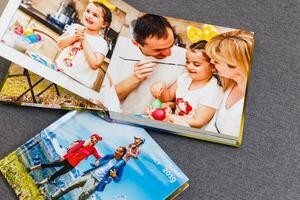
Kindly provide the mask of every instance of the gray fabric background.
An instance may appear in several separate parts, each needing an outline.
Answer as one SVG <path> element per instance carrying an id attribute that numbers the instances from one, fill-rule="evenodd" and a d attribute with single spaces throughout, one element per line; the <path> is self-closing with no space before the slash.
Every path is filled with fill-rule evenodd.
<path id="1" fill-rule="evenodd" d="M 300 38 L 298 33 L 300 29 L 300 0 L 286 0 L 276 1 L 264 0 L 246 1 L 230 0 L 226 1 L 220 0 L 213 1 L 201 0 L 125 0 L 141 10 L 147 12 L 230 27 L 244 28 L 255 32 L 256 42 L 248 98 L 243 143 L 239 149 L 172 135 L 150 132 L 152 136 L 187 175 L 190 179 L 190 187 L 177 199 L 251 199 L 300 199 L 300 137 L 299 133 L 300 89 L 299 85 L 300 75 Z M 0 148 L 0 159 L 8 154 L 65 113 L 67 111 L 22 107 L 7 105 L 0 105 Z M 1 175 L 0 182 L 0 199 L 9 200 L 17 198 Z M 6 71 L 1 61 L 0 73 L 2 78 Z M 3 8 L 6 0 L 1 0 L 0 4 Z"/>

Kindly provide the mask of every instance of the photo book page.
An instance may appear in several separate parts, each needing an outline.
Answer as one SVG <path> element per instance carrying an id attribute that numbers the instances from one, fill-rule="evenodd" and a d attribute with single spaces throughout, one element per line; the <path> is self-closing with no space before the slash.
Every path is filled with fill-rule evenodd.
<path id="1" fill-rule="evenodd" d="M 0 56 L 12 61 L 9 71 L 0 91 L 0 101 L 37 106 L 67 109 L 79 109 L 108 110 L 107 115 L 115 122 L 129 123 L 190 137 L 235 146 L 241 146 L 245 116 L 245 104 L 254 46 L 254 33 L 243 29 L 230 28 L 148 13 L 139 10 L 121 0 L 92 0 L 85 3 L 60 3 L 50 0 L 46 7 L 42 2 L 27 5 L 26 1 L 19 1 L 18 7 L 10 1 L 0 21 L 1 27 L 7 27 L 1 33 Z M 44 79 L 49 82 L 45 86 Z M 71 96 L 72 92 L 78 96 Z"/>

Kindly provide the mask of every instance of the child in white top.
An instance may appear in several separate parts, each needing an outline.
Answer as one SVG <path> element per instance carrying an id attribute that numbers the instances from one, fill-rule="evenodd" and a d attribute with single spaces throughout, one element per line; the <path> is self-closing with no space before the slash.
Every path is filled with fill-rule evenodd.
<path id="1" fill-rule="evenodd" d="M 62 51 L 56 60 L 56 63 L 59 69 L 76 80 L 80 82 L 87 87 L 92 88 L 98 74 L 98 70 L 101 66 L 108 51 L 108 45 L 106 41 L 100 34 L 103 29 L 105 38 L 112 19 L 111 11 L 102 3 L 91 2 L 87 6 L 82 19 L 84 26 L 78 24 L 74 24 L 70 26 L 67 30 L 58 40 L 58 46 L 63 49 Z"/>
<path id="2" fill-rule="evenodd" d="M 209 122 L 214 115 L 221 102 L 223 95 L 222 87 L 218 85 L 218 80 L 213 75 L 214 68 L 204 50 L 206 41 L 200 41 L 191 45 L 186 54 L 186 65 L 185 63 L 186 72 L 178 77 L 176 82 L 168 88 L 165 85 L 164 81 L 159 81 L 153 84 L 151 88 L 151 92 L 154 98 L 158 98 L 163 102 L 169 102 L 175 100 L 176 105 L 169 104 L 166 106 L 176 107 L 175 114 L 167 114 L 167 121 L 176 124 L 189 126 L 197 128 L 201 128 Z"/>
<path id="3" fill-rule="evenodd" d="M 211 62 L 214 64 L 218 74 L 221 78 L 222 85 L 225 91 L 225 95 L 220 108 L 214 117 L 214 120 L 207 126 L 207 130 L 217 132 L 228 135 L 238 137 L 241 132 L 242 116 L 247 83 L 250 66 L 250 60 L 252 56 L 254 38 L 253 37 L 253 33 L 246 31 L 231 31 L 216 36 L 209 41 L 205 48 L 207 55 L 211 58 Z"/>
<path id="4" fill-rule="evenodd" d="M 134 159 L 138 159 L 138 157 L 140 153 L 141 149 L 141 145 L 144 144 L 145 140 L 144 138 L 134 136 L 134 142 L 128 145 L 127 151 L 125 155 L 123 156 L 123 160 L 126 162 L 130 160 L 131 157 L 136 158 Z"/>

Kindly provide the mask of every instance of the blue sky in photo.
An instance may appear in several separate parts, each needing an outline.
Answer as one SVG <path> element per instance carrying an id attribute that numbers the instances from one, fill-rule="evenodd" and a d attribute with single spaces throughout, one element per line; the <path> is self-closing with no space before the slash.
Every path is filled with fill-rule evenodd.
<path id="1" fill-rule="evenodd" d="M 138 160 L 131 158 L 126 164 L 123 175 L 119 183 L 112 182 L 108 184 L 103 192 L 97 192 L 98 197 L 102 199 L 111 199 L 114 197 L 122 196 L 128 199 L 163 199 L 176 190 L 184 183 L 188 180 L 181 170 L 176 165 L 164 152 L 152 138 L 148 134 L 144 129 L 126 125 L 114 123 L 110 123 L 103 120 L 94 113 L 88 112 L 84 112 L 72 111 L 67 114 L 44 130 L 47 132 L 54 132 L 56 135 L 57 143 L 65 149 L 73 142 L 77 140 L 87 140 L 92 134 L 97 133 L 104 139 L 96 145 L 96 147 L 100 155 L 112 154 L 118 146 L 123 146 L 127 147 L 133 140 L 134 136 L 144 137 L 146 141 L 141 147 L 141 152 Z M 91 156 L 87 159 L 82 161 L 76 168 L 82 172 L 90 168 L 90 164 L 95 162 L 95 158 Z"/>

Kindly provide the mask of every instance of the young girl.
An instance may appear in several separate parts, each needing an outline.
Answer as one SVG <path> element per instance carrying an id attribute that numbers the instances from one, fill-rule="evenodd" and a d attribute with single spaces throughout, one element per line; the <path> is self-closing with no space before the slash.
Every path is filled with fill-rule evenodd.
<path id="1" fill-rule="evenodd" d="M 220 107 L 214 118 L 208 127 L 209 130 L 220 133 L 238 137 L 239 136 L 245 95 L 248 75 L 250 66 L 250 61 L 252 54 L 253 44 L 254 40 L 252 32 L 242 31 L 233 31 L 218 35 L 209 41 L 205 48 L 207 55 L 211 58 L 211 62 L 214 64 L 218 74 L 221 78 L 221 82 L 225 92 L 224 98 Z"/>
<path id="2" fill-rule="evenodd" d="M 135 136 L 134 138 L 134 142 L 128 145 L 127 152 L 123 157 L 123 159 L 125 162 L 129 161 L 131 157 L 136 158 L 134 159 L 138 159 L 138 157 L 140 153 L 141 149 L 141 145 L 144 144 L 145 140 L 144 138 L 138 137 Z"/>
<path id="3" fill-rule="evenodd" d="M 153 84 L 151 88 L 151 92 L 154 97 L 159 99 L 163 102 L 175 101 L 176 104 L 175 115 L 171 114 L 167 116 L 167 121 L 176 124 L 185 125 L 197 128 L 201 128 L 209 122 L 214 115 L 220 103 L 223 96 L 223 92 L 221 86 L 218 85 L 218 80 L 213 75 L 214 66 L 210 63 L 210 59 L 205 53 L 204 49 L 207 42 L 205 41 L 199 41 L 199 42 L 192 44 L 187 51 L 185 69 L 186 67 L 186 72 L 180 76 L 174 84 L 167 88 L 164 82 L 160 81 Z"/>
<path id="4" fill-rule="evenodd" d="M 82 22 L 84 26 L 78 24 L 74 24 L 70 26 L 67 30 L 58 40 L 58 45 L 60 48 L 64 48 L 61 53 L 57 58 L 56 63 L 59 69 L 76 80 L 80 82 L 86 86 L 92 88 L 97 77 L 98 70 L 104 61 L 104 59 L 108 51 L 108 45 L 105 39 L 109 27 L 112 20 L 112 15 L 110 11 L 104 4 L 96 2 L 90 2 L 87 6 L 83 16 Z M 104 37 L 100 36 L 100 31 L 103 31 Z"/>

